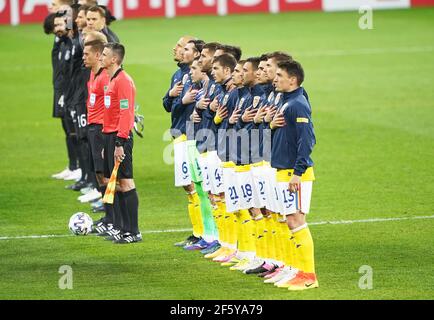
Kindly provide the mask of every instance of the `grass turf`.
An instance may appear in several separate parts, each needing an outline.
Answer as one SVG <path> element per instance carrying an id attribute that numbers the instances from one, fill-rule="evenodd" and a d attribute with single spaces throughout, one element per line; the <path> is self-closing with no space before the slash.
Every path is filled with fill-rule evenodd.
<path id="1" fill-rule="evenodd" d="M 374 11 L 374 30 L 359 30 L 357 13 L 296 13 L 137 20 L 115 22 L 113 28 L 127 48 L 126 70 L 134 77 L 138 91 L 137 100 L 145 117 L 145 140 L 136 139 L 134 155 L 136 183 L 140 199 L 140 226 L 143 231 L 189 228 L 184 192 L 174 189 L 172 167 L 163 163 L 162 155 L 169 142 L 163 140 L 163 132 L 169 127 L 170 119 L 160 104 L 175 67 L 171 57 L 171 49 L 181 34 L 193 34 L 208 41 L 216 41 L 240 45 L 245 57 L 275 50 L 286 50 L 304 65 L 306 73 L 305 87 L 311 99 L 317 142 L 313 155 L 317 180 L 315 185 L 309 222 L 432 215 L 434 211 L 434 167 L 431 162 L 434 155 L 434 54 L 434 9 Z M 71 237 L 44 239 L 20 239 L 0 240 L 0 299 L 97 299 L 101 298 L 150 299 L 374 299 L 431 299 L 434 286 L 432 267 L 434 219 L 312 226 L 320 288 L 301 293 L 292 293 L 263 284 L 259 279 L 232 272 L 202 258 L 196 253 L 189 253 L 173 247 L 173 243 L 189 233 L 168 233 L 144 234 L 144 242 L 131 246 L 118 247 L 94 237 Z M 76 193 L 64 190 L 65 183 L 48 178 L 65 167 L 66 159 L 63 133 L 59 120 L 51 118 L 51 77 L 50 52 L 53 38 L 43 35 L 41 26 L 28 25 L 16 27 L 0 27 L 0 73 L 1 148 L 0 221 L 0 236 L 67 234 L 67 221 L 73 212 L 90 210 L 75 200 Z M 74 273 L 74 290 L 59 290 L 60 265 L 72 265 Z M 373 290 L 358 289 L 361 265 L 370 265 L 374 272 Z M 94 286 L 94 279 L 104 280 Z"/>

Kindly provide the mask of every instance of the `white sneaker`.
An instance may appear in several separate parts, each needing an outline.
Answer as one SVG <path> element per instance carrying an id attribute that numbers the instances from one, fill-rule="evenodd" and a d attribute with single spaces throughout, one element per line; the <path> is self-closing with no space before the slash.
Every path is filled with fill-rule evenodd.
<path id="1" fill-rule="evenodd" d="M 79 181 L 81 179 L 82 173 L 80 168 L 73 171 L 68 175 L 63 178 L 65 180 L 74 180 Z"/>
<path id="2" fill-rule="evenodd" d="M 87 187 L 80 189 L 80 193 L 83 195 L 84 195 L 92 191 L 94 189 L 91 187 Z"/>
<path id="3" fill-rule="evenodd" d="M 250 263 L 250 264 L 246 266 L 246 267 L 241 270 L 244 274 L 246 272 L 244 271 L 251 269 L 255 269 L 262 265 L 264 261 L 255 257 Z"/>
<path id="4" fill-rule="evenodd" d="M 66 168 L 61 172 L 56 174 L 54 174 L 50 177 L 57 179 L 65 179 L 63 178 L 71 174 L 72 172 L 68 167 Z"/>
<path id="5" fill-rule="evenodd" d="M 274 286 L 278 286 L 287 282 L 291 280 L 295 277 L 298 272 L 298 270 L 294 268 L 286 267 L 285 267 L 282 272 L 281 277 L 278 281 L 274 282 Z M 287 268 L 289 269 L 286 269 Z"/>
<path id="6" fill-rule="evenodd" d="M 78 200 L 82 203 L 84 203 L 94 201 L 99 199 L 103 196 L 102 195 L 97 189 L 93 189 L 92 191 L 84 195 L 78 197 Z"/>

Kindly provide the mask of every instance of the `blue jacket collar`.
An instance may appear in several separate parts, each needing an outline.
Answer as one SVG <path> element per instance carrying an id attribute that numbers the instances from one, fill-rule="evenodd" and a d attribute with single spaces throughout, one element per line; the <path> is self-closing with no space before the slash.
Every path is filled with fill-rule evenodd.
<path id="1" fill-rule="evenodd" d="M 266 93 L 265 92 L 265 91 L 262 84 L 258 84 L 254 85 L 251 89 L 251 92 L 253 96 L 260 96 Z"/>
<path id="2" fill-rule="evenodd" d="M 301 87 L 298 88 L 290 92 L 283 92 L 282 94 L 282 98 L 286 100 L 288 99 L 295 98 L 295 97 L 303 94 L 304 89 Z"/>
<path id="3" fill-rule="evenodd" d="M 184 72 L 189 70 L 189 65 L 187 64 L 182 63 L 178 63 L 178 66 L 181 70 L 182 71 Z"/>

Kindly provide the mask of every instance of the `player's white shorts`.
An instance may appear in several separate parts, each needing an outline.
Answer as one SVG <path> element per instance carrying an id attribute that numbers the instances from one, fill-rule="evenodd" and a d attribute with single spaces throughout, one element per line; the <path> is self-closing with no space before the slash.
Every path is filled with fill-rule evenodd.
<path id="1" fill-rule="evenodd" d="M 253 181 L 253 204 L 255 208 L 262 208 L 266 206 L 266 176 L 267 172 L 266 167 L 264 167 L 263 163 L 260 163 L 251 165 L 251 173 Z"/>
<path id="2" fill-rule="evenodd" d="M 211 191 L 211 187 L 210 174 L 208 163 L 208 153 L 203 153 L 199 155 L 198 159 L 199 165 L 201 169 L 202 175 L 202 187 L 205 192 L 207 192 Z"/>
<path id="3" fill-rule="evenodd" d="M 174 140 L 174 167 L 175 185 L 176 187 L 187 186 L 191 184 L 191 178 L 188 161 L 187 148 L 186 139 L 185 135 L 183 135 Z"/>
<path id="4" fill-rule="evenodd" d="M 265 205 L 267 209 L 273 212 L 278 212 L 279 205 L 278 202 L 278 197 L 276 179 L 276 169 L 267 166 L 264 167 L 265 173 L 265 185 L 266 199 L 266 203 Z"/>
<path id="5" fill-rule="evenodd" d="M 309 213 L 310 209 L 311 196 L 312 192 L 312 188 L 314 177 L 312 168 L 309 168 L 306 172 L 302 177 L 302 181 L 300 185 L 300 189 L 296 192 L 290 194 L 289 188 L 289 184 L 290 178 L 292 174 L 292 170 L 279 170 L 276 175 L 277 187 L 279 203 L 279 209 L 278 213 L 282 215 L 288 215 L 296 213 L 299 210 L 305 214 Z"/>
<path id="6" fill-rule="evenodd" d="M 236 166 L 235 170 L 236 178 L 236 191 L 233 196 L 239 199 L 239 209 L 248 209 L 254 207 L 253 198 L 253 192 L 254 186 L 253 177 L 250 169 L 250 165 L 243 165 L 239 166 Z"/>
<path id="7" fill-rule="evenodd" d="M 216 151 L 210 151 L 207 156 L 208 160 L 208 164 L 210 180 L 210 187 L 211 193 L 215 195 L 219 195 L 220 193 L 224 192 L 224 177 L 221 165 L 221 161 L 219 157 L 218 156 Z"/>
<path id="8" fill-rule="evenodd" d="M 224 192 L 226 207 L 226 212 L 235 212 L 240 209 L 239 204 L 239 197 L 235 196 L 237 193 L 236 189 L 237 187 L 237 182 L 235 170 L 235 164 L 232 162 L 222 162 L 222 167 L 224 179 Z"/>

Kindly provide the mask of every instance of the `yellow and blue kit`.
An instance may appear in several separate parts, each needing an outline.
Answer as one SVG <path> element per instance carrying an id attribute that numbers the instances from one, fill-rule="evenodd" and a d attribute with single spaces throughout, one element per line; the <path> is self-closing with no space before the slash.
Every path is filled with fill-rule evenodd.
<path id="1" fill-rule="evenodd" d="M 186 80 L 181 94 L 173 100 L 171 110 L 171 121 L 172 119 L 171 132 L 172 136 L 176 138 L 183 134 L 187 134 L 187 122 L 190 121 L 190 117 L 194 109 L 196 101 L 186 105 L 182 103 L 182 99 L 185 95 L 190 89 L 194 89 L 201 90 L 201 83 L 193 83 L 189 75 L 186 75 L 189 77 Z"/>
<path id="2" fill-rule="evenodd" d="M 313 162 L 310 156 L 316 142 L 313 125 L 311 118 L 311 107 L 306 97 L 304 88 L 300 87 L 292 92 L 282 92 L 279 103 L 279 108 L 283 113 L 286 122 L 285 126 L 273 130 L 272 139 L 271 166 L 277 169 L 294 169 L 294 174 L 300 176 L 305 172 L 307 168 L 313 166 Z"/>
<path id="3" fill-rule="evenodd" d="M 214 118 L 214 122 L 216 126 L 216 143 L 215 147 L 218 155 L 221 161 L 225 162 L 230 161 L 229 154 L 230 139 L 226 132 L 234 126 L 234 125 L 229 124 L 229 119 L 231 116 L 237 105 L 238 98 L 239 96 L 238 89 L 227 90 L 226 85 L 231 79 L 227 79 L 229 80 L 221 85 L 221 91 L 218 97 L 218 101 L 219 105 L 226 107 L 228 112 L 226 119 L 217 119 L 217 117 Z"/>
<path id="4" fill-rule="evenodd" d="M 184 75 L 188 74 L 190 70 L 189 66 L 186 64 L 178 63 L 178 65 L 179 69 L 172 75 L 170 87 L 167 92 L 163 98 L 163 106 L 166 111 L 166 112 L 170 113 L 172 109 L 172 104 L 175 99 L 174 97 L 169 97 L 169 92 L 178 82 L 182 82 Z"/>
<path id="5" fill-rule="evenodd" d="M 202 129 L 207 129 L 212 131 L 216 137 L 216 127 L 214 121 L 215 113 L 208 107 L 204 110 L 196 108 L 197 112 L 201 118 L 201 122 L 197 125 L 195 125 L 195 131 L 198 131 Z M 209 79 L 208 86 L 204 89 L 203 97 L 208 98 L 211 103 L 214 99 L 214 98 L 218 97 L 222 89 L 221 85 L 215 82 L 211 74 L 208 74 Z M 211 144 L 212 140 L 207 140 L 207 136 L 202 137 L 197 137 L 196 142 L 197 148 L 200 154 L 206 151 L 215 151 L 215 142 Z"/>

